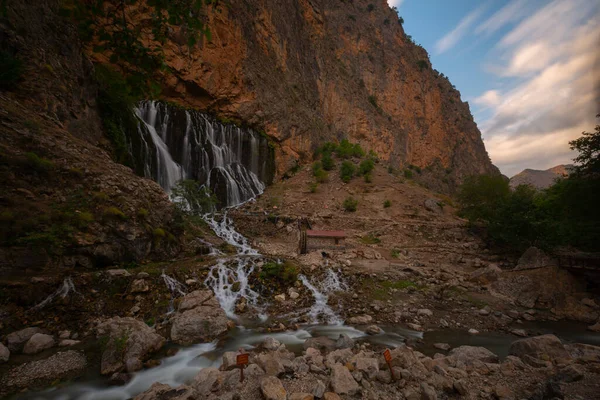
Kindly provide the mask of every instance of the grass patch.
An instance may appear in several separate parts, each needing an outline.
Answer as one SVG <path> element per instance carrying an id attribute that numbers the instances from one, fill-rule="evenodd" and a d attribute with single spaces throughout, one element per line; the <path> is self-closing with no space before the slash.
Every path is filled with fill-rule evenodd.
<path id="1" fill-rule="evenodd" d="M 264 264 L 259 275 L 259 278 L 264 281 L 267 280 L 276 280 L 282 283 L 287 284 L 293 284 L 298 278 L 298 270 L 295 264 L 290 261 L 286 261 L 282 263 L 270 262 Z"/>
<path id="2" fill-rule="evenodd" d="M 392 249 L 390 253 L 391 257 L 397 259 L 400 257 L 400 250 L 396 249 Z"/>
<path id="3" fill-rule="evenodd" d="M 114 207 L 109 207 L 104 210 L 104 215 L 107 217 L 116 219 L 125 220 L 127 219 L 127 217 L 119 208 L 112 206 Z"/>
<path id="4" fill-rule="evenodd" d="M 389 200 L 385 200 L 383 204 L 384 209 L 385 208 L 387 208 L 391 207 L 391 201 Z"/>
<path id="5" fill-rule="evenodd" d="M 343 205 L 344 210 L 348 212 L 355 212 L 357 208 L 358 202 L 358 200 L 357 200 L 352 197 L 349 197 L 344 200 Z"/>
<path id="6" fill-rule="evenodd" d="M 365 244 L 377 244 L 381 243 L 381 240 L 377 237 L 372 234 L 368 234 L 368 235 L 361 237 L 361 242 Z"/>
<path id="7" fill-rule="evenodd" d="M 40 173 L 47 173 L 54 168 L 54 164 L 49 160 L 39 156 L 32 152 L 25 153 L 27 161 L 27 165 L 33 170 Z"/>

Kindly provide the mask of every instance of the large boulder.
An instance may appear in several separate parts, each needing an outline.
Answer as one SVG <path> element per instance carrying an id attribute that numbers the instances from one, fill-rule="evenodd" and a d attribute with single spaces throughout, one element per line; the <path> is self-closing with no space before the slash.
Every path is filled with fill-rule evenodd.
<path id="1" fill-rule="evenodd" d="M 45 334 L 40 333 L 36 333 L 27 341 L 23 348 L 23 354 L 36 354 L 40 352 L 49 348 L 53 347 L 56 343 L 53 336 Z"/>
<path id="2" fill-rule="evenodd" d="M 222 378 L 219 369 L 212 367 L 203 368 L 197 376 L 194 379 L 191 385 L 197 392 L 201 396 L 206 397 L 212 392 L 218 389 L 220 382 Z"/>
<path id="3" fill-rule="evenodd" d="M 56 381 L 75 378 L 83 374 L 87 365 L 86 358 L 81 352 L 72 351 L 60 352 L 48 358 L 19 365 L 6 373 L 0 382 L 0 397 L 7 394 L 24 389 L 40 389 L 45 387 Z"/>
<path id="4" fill-rule="evenodd" d="M 534 269 L 549 267 L 558 266 L 557 261 L 551 257 L 541 250 L 535 247 L 529 247 L 523 254 L 518 261 L 517 265 L 514 270 Z"/>
<path id="5" fill-rule="evenodd" d="M 124 318 L 114 317 L 100 324 L 97 328 L 97 337 L 106 339 L 106 347 L 102 355 L 101 366 L 101 373 L 105 375 L 126 370 L 130 372 L 136 371 L 141 369 L 144 361 L 153 353 L 159 350 L 165 344 L 165 339 L 142 321 L 128 317 Z"/>
<path id="6" fill-rule="evenodd" d="M 498 266 L 494 265 L 489 265 L 489 266 L 482 268 L 476 270 L 470 274 L 469 279 L 472 282 L 484 285 L 490 284 L 498 279 L 502 271 Z"/>
<path id="7" fill-rule="evenodd" d="M 171 334 L 171 339 L 178 344 L 190 344 L 209 341 L 222 334 L 228 330 L 228 319 L 225 313 L 220 306 L 211 290 L 199 290 L 186 295 L 181 302 L 179 306 L 178 311 L 172 319 Z"/>
<path id="8" fill-rule="evenodd" d="M 512 343 L 509 350 L 509 354 L 522 358 L 529 356 L 540 360 L 549 361 L 560 359 L 569 359 L 572 357 L 565 348 L 557 336 L 550 334 L 518 340 Z"/>
<path id="9" fill-rule="evenodd" d="M 399 367 L 403 369 L 407 369 L 411 371 L 415 376 L 421 376 L 427 373 L 427 369 L 419 359 L 415 353 L 412 349 L 404 345 L 403 345 L 391 350 L 391 359 L 390 364 L 394 367 Z"/>
<path id="10" fill-rule="evenodd" d="M 265 400 L 287 400 L 287 393 L 280 380 L 273 376 L 264 376 L 260 381 L 260 388 Z"/>
<path id="11" fill-rule="evenodd" d="M 198 399 L 197 393 L 193 388 L 184 385 L 174 388 L 166 384 L 156 382 L 149 389 L 135 397 L 134 400 L 194 400 Z"/>
<path id="12" fill-rule="evenodd" d="M 337 364 L 332 367 L 330 384 L 333 391 L 337 394 L 348 395 L 352 395 L 356 394 L 359 390 L 359 386 L 348 369 L 348 368 L 341 364 Z"/>
<path id="13" fill-rule="evenodd" d="M 424 207 L 429 211 L 436 213 L 442 213 L 443 211 L 442 207 L 441 207 L 439 202 L 435 199 L 429 198 L 424 201 Z"/>
<path id="14" fill-rule="evenodd" d="M 25 343 L 35 334 L 41 332 L 41 329 L 36 327 L 30 327 L 8 334 L 6 338 L 7 342 L 7 346 L 10 351 L 14 353 L 18 352 L 22 350 Z"/>
<path id="15" fill-rule="evenodd" d="M 576 343 L 574 344 L 569 344 L 565 345 L 565 349 L 569 352 L 570 356 L 575 359 L 586 362 L 600 362 L 600 346 L 596 346 L 587 344 Z"/>

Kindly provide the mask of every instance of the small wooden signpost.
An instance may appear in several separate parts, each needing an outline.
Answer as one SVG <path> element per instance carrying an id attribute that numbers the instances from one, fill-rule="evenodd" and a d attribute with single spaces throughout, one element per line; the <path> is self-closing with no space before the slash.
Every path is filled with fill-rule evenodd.
<path id="1" fill-rule="evenodd" d="M 392 367 L 391 362 L 392 356 L 391 358 L 391 353 L 389 349 L 386 349 L 383 353 L 384 358 L 390 370 L 391 376 L 393 380 L 396 380 Z"/>
<path id="2" fill-rule="evenodd" d="M 236 356 L 236 364 L 240 369 L 240 382 L 243 382 L 244 378 L 244 374 L 243 372 L 245 367 L 249 362 L 249 357 L 248 353 L 243 353 Z"/>

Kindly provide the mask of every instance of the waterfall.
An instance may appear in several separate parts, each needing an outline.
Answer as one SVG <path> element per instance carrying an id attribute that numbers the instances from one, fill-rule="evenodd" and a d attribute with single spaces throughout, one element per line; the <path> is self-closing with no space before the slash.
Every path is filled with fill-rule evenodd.
<path id="1" fill-rule="evenodd" d="M 309 314 L 312 323 L 319 323 L 319 318 L 320 316 L 324 318 L 327 324 L 334 325 L 342 325 L 343 321 L 331 308 L 327 303 L 330 295 L 332 292 L 347 290 L 347 286 L 339 277 L 337 273 L 330 269 L 327 269 L 325 278 L 318 283 L 312 283 L 305 275 L 300 275 L 299 277 L 302 283 L 312 292 L 315 302 L 310 309 Z"/>
<path id="2" fill-rule="evenodd" d="M 257 250 L 253 248 L 248 244 L 248 239 L 235 230 L 233 223 L 227 215 L 226 211 L 222 216 L 221 220 L 217 220 L 215 215 L 208 215 L 204 216 L 204 219 L 212 230 L 222 239 L 227 243 L 235 247 L 239 255 L 260 255 Z"/>
<path id="3" fill-rule="evenodd" d="M 171 300 L 170 298 L 168 313 L 172 313 L 174 310 L 173 304 L 176 297 L 181 296 L 185 296 L 187 292 L 187 287 L 183 284 L 175 279 L 166 274 L 165 274 L 164 269 L 161 275 L 166 285 L 169 289 L 171 293 Z"/>
<path id="4" fill-rule="evenodd" d="M 262 193 L 266 185 L 273 180 L 274 166 L 273 152 L 266 138 L 251 129 L 221 123 L 209 115 L 194 111 L 186 110 L 155 101 L 144 101 L 134 110 L 139 120 L 137 135 L 128 138 L 129 149 L 134 162 L 137 173 L 157 181 L 168 193 L 180 179 L 191 179 L 196 180 L 210 188 L 219 199 L 221 207 L 231 207 L 242 203 Z"/>
<path id="5" fill-rule="evenodd" d="M 73 282 L 71 277 L 66 277 L 60 287 L 54 292 L 41 302 L 30 309 L 30 311 L 38 310 L 44 307 L 50 303 L 56 298 L 60 296 L 63 299 L 71 292 L 77 293 Z"/>

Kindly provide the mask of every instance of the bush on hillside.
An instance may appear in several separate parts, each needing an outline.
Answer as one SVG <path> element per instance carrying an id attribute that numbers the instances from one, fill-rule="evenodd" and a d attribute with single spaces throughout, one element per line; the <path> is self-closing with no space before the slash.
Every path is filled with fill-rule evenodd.
<path id="1" fill-rule="evenodd" d="M 355 212 L 357 208 L 358 202 L 357 200 L 352 197 L 349 197 L 344 200 L 343 205 L 344 210 L 348 212 Z"/>
<path id="2" fill-rule="evenodd" d="M 341 164 L 340 171 L 340 176 L 343 182 L 348 183 L 353 177 L 355 175 L 356 169 L 355 165 L 351 162 L 349 161 L 345 161 Z"/>

